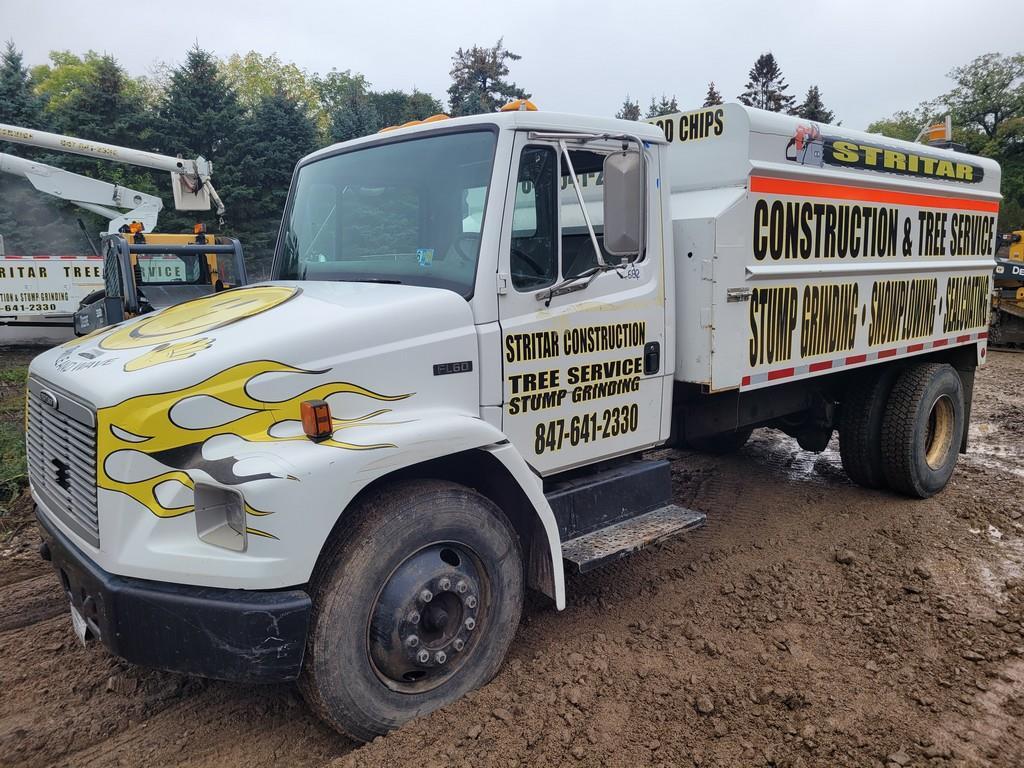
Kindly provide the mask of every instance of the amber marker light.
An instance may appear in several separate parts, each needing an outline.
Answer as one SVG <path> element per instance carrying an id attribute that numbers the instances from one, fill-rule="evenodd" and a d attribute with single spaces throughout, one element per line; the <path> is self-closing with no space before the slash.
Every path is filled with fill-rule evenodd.
<path id="1" fill-rule="evenodd" d="M 321 441 L 330 437 L 333 433 L 332 419 L 328 403 L 323 400 L 309 400 L 301 402 L 301 418 L 305 434 L 312 440 Z"/>

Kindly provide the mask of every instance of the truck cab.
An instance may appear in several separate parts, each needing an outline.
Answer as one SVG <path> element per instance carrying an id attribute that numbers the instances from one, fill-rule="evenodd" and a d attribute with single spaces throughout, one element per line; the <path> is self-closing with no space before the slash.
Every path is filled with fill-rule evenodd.
<path id="1" fill-rule="evenodd" d="M 271 282 L 222 291 L 106 327 L 38 357 L 29 369 L 28 468 L 46 549 L 67 591 L 76 628 L 130 661 L 217 678 L 261 682 L 297 679 L 311 707 L 334 728 L 367 740 L 484 684 L 496 673 L 515 632 L 527 587 L 565 608 L 565 569 L 584 572 L 705 522 L 705 512 L 673 505 L 668 461 L 643 454 L 653 446 L 737 447 L 755 426 L 776 426 L 819 452 L 838 428 L 845 468 L 858 483 L 922 497 L 940 492 L 964 448 L 974 370 L 983 362 L 1000 170 L 994 163 L 731 105 L 668 116 L 653 124 L 538 112 L 521 103 L 514 111 L 456 119 L 431 119 L 323 149 L 298 163 L 284 211 Z"/>

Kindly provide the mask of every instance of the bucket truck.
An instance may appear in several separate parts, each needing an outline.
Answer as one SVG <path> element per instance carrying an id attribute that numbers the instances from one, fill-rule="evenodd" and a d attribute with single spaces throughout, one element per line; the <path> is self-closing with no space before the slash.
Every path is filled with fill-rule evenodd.
<path id="1" fill-rule="evenodd" d="M 206 236 L 205 232 L 153 235 L 163 203 L 158 196 L 8 154 L 0 153 L 0 171 L 24 178 L 39 191 L 77 205 L 110 220 L 96 256 L 5 256 L 0 271 L 0 325 L 7 328 L 2 340 L 24 342 L 60 340 L 71 326 L 80 334 L 134 315 L 246 282 L 241 246 L 236 239 Z M 226 210 L 210 180 L 212 165 L 203 157 L 184 159 L 0 123 L 0 140 L 169 172 L 176 210 L 190 211 L 209 210 L 212 204 L 221 218 Z M 100 260 L 109 275 L 103 283 Z"/>

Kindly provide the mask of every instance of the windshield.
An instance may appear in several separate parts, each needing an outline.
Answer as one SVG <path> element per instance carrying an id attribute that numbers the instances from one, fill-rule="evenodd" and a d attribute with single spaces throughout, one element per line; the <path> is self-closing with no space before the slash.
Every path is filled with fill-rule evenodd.
<path id="1" fill-rule="evenodd" d="M 300 168 L 282 232 L 280 279 L 384 282 L 446 288 L 468 297 L 472 293 L 496 139 L 492 130 L 437 135 L 333 155 Z"/>

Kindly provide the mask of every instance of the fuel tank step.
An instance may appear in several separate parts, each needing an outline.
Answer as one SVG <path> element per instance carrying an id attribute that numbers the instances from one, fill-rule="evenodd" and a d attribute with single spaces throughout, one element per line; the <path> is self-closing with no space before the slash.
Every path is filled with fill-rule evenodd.
<path id="1" fill-rule="evenodd" d="M 562 546 L 563 559 L 577 568 L 580 573 L 587 572 L 677 534 L 703 526 L 707 519 L 704 513 L 673 505 L 668 505 L 567 541 Z"/>

